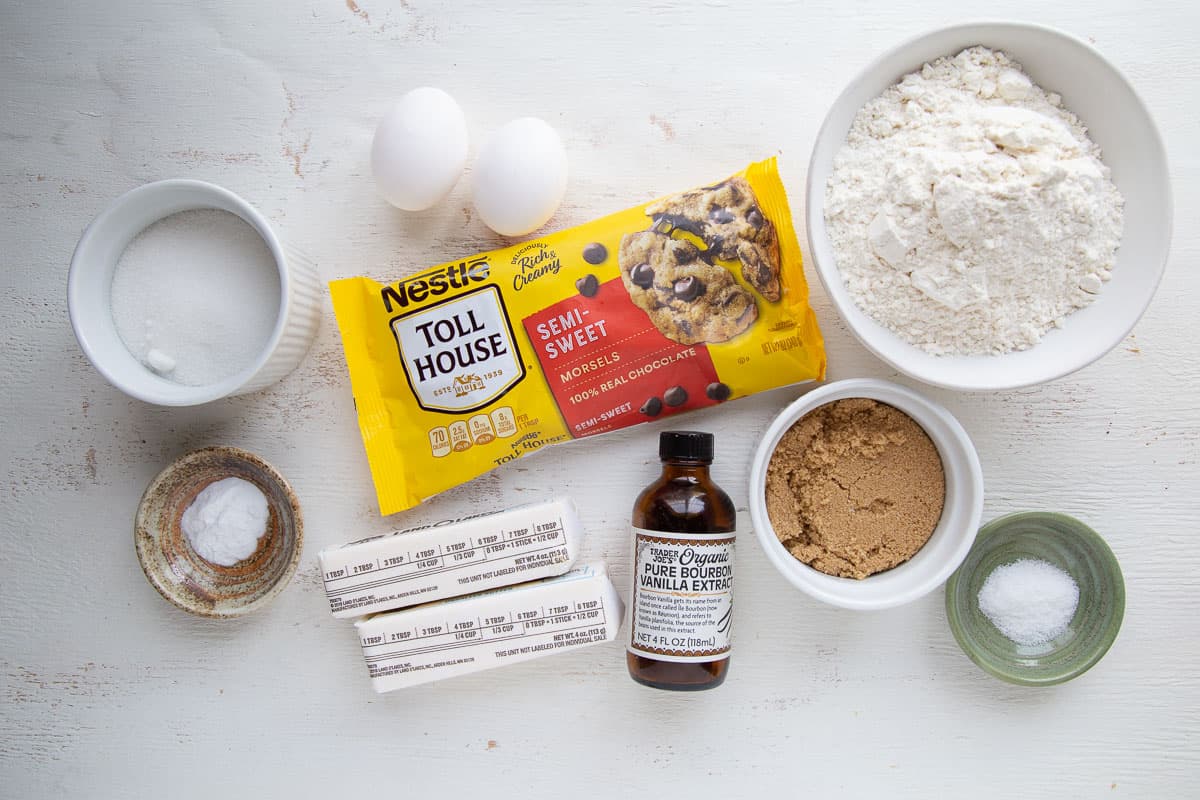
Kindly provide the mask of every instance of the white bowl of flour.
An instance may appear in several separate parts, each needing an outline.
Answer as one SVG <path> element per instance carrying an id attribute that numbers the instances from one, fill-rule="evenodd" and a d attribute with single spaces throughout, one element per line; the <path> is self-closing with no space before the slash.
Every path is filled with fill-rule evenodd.
<path id="1" fill-rule="evenodd" d="M 818 135 L 808 173 L 807 222 L 810 253 L 832 302 L 865 347 L 900 371 L 928 383 L 961 390 L 999 390 L 1043 383 L 1078 370 L 1108 352 L 1129 333 L 1148 305 L 1159 283 L 1169 249 L 1173 211 L 1164 146 L 1152 119 L 1128 81 L 1092 47 L 1059 31 L 1023 23 L 974 23 L 943 29 L 915 38 L 880 57 L 853 80 L 834 103 Z"/>

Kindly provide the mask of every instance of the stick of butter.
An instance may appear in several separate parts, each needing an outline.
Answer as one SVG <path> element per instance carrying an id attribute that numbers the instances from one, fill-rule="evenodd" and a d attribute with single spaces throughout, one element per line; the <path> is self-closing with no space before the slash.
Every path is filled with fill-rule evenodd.
<path id="1" fill-rule="evenodd" d="M 528 504 L 490 515 L 447 520 L 366 539 L 322 551 L 319 555 L 326 592 L 334 618 L 353 617 L 483 591 L 566 572 L 576 560 L 582 540 L 582 526 L 572 501 L 561 498 Z"/>
<path id="2" fill-rule="evenodd" d="M 604 564 L 583 565 L 560 576 L 403 610 L 379 614 L 355 623 L 374 689 L 381 693 L 616 639 L 623 615 L 623 604 L 607 575 Z"/>

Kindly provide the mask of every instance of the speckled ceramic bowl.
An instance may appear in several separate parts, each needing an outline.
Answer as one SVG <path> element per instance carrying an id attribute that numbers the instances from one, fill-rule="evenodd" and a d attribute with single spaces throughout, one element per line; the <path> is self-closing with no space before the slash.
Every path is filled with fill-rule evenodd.
<path id="1" fill-rule="evenodd" d="M 302 517 L 298 499 L 282 475 L 260 457 L 238 448 L 223 446 L 202 449 L 186 454 L 162 471 L 148 486 L 137 509 L 134 532 L 137 555 L 146 577 L 164 598 L 185 611 L 206 617 L 223 618 L 242 616 L 265 605 L 284 588 L 296 570 L 302 547 Z M 267 497 L 269 512 L 267 531 L 253 555 L 227 568 L 206 561 L 195 552 L 180 528 L 181 516 L 200 491 L 213 482 L 228 477 L 239 477 L 256 485 Z"/>
<path id="2" fill-rule="evenodd" d="M 1094 530 L 1068 515 L 1045 512 L 1021 512 L 999 518 L 981 527 L 970 554 L 947 583 L 945 599 L 948 622 L 959 645 L 972 661 L 997 678 L 1017 685 L 1044 686 L 1061 683 L 1083 674 L 1101 659 L 1117 637 L 1123 618 L 1125 595 L 1122 571 L 1110 548 Z M 1079 586 L 1079 604 L 1066 632 L 1046 644 L 1034 646 L 1017 645 L 1002 634 L 978 608 L 978 593 L 993 569 L 1020 559 L 1040 559 L 1068 572 Z"/>

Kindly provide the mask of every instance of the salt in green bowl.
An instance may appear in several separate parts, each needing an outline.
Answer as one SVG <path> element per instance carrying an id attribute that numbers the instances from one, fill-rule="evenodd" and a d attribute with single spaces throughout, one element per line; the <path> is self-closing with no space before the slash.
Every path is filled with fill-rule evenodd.
<path id="1" fill-rule="evenodd" d="M 1100 660 L 1114 642 L 1122 622 L 1125 603 L 1124 581 L 1120 567 L 1110 548 L 1098 534 L 1083 523 L 1065 514 L 1029 511 L 1011 514 L 989 522 L 979 530 L 975 544 L 962 564 L 947 582 L 945 598 L 948 623 L 960 647 L 972 661 L 997 678 L 1015 684 L 1029 686 L 1046 686 L 1061 683 L 1083 674 Z M 1021 559 L 1040 559 L 1070 574 L 1079 587 L 1079 604 L 1066 632 L 1050 642 L 1034 646 L 1018 645 L 1004 636 L 978 608 L 978 594 L 984 582 L 994 569 Z"/>

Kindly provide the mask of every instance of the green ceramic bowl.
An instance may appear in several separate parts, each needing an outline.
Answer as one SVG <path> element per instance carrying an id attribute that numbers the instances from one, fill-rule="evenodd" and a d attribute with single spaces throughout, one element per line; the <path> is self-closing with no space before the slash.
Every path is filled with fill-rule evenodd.
<path id="1" fill-rule="evenodd" d="M 1087 671 L 1103 657 L 1117 636 L 1123 617 L 1125 602 L 1124 583 L 1120 567 L 1110 548 L 1096 532 L 1068 515 L 1046 512 L 1019 512 L 993 520 L 980 529 L 971 552 L 946 584 L 946 608 L 949 625 L 960 647 L 972 661 L 997 678 L 1017 685 L 1044 686 L 1065 682 Z M 978 594 L 985 580 L 995 568 L 1024 558 L 1043 560 L 1069 573 L 1080 587 L 1079 605 L 1065 633 L 1048 643 L 1035 646 L 1017 645 L 1002 634 L 978 608 Z"/>

